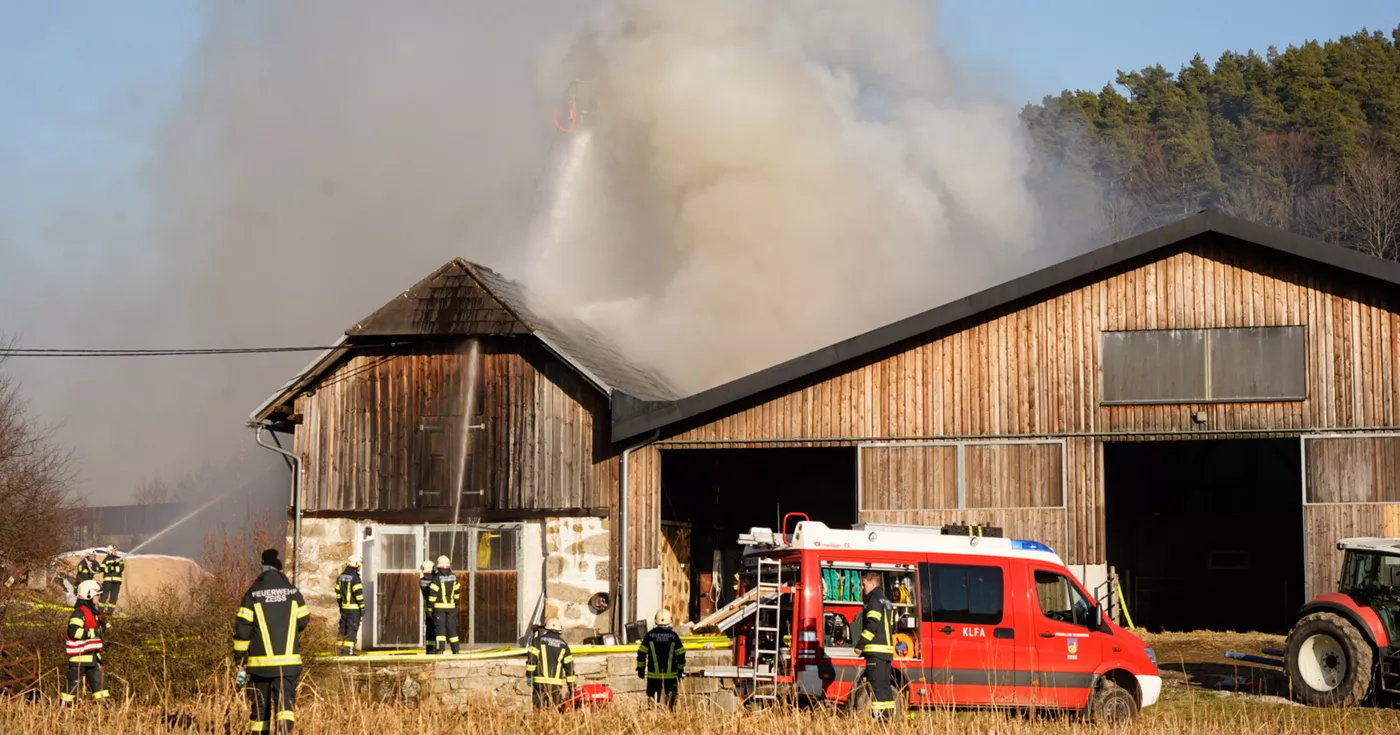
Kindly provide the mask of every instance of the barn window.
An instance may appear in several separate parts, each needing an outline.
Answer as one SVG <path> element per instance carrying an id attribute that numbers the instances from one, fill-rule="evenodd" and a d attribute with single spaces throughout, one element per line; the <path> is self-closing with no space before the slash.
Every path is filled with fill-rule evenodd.
<path id="1" fill-rule="evenodd" d="M 860 511 L 902 512 L 933 510 L 999 510 L 1064 508 L 1064 468 L 1065 444 L 1058 439 L 1012 442 L 961 442 L 914 444 L 870 444 L 859 448 Z"/>
<path id="2" fill-rule="evenodd" d="M 1106 331 L 1102 335 L 1103 404 L 1162 404 L 1181 403 L 1302 400 L 1306 397 L 1306 363 L 1304 326 L 1175 330 Z"/>

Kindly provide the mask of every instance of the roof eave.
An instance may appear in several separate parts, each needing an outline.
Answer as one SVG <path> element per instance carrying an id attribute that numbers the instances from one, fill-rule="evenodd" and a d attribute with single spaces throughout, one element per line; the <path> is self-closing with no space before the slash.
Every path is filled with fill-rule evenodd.
<path id="1" fill-rule="evenodd" d="M 270 397 L 249 416 L 252 423 L 262 423 L 274 414 L 276 410 L 292 400 L 312 383 L 319 378 L 322 373 L 341 358 L 350 348 L 348 344 L 349 335 L 341 335 L 330 348 L 322 352 L 300 372 L 286 383 L 279 391 Z"/>

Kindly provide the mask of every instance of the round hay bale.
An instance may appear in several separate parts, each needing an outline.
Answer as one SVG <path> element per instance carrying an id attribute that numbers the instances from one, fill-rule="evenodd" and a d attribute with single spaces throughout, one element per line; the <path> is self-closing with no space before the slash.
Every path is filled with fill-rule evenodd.
<path id="1" fill-rule="evenodd" d="M 184 557 L 152 554 L 139 554 L 123 557 L 126 563 L 118 605 L 120 610 L 131 611 L 159 602 L 162 597 L 172 595 L 186 596 L 199 579 L 207 574 L 195 561 Z M 59 557 L 60 565 L 75 569 L 83 554 Z"/>

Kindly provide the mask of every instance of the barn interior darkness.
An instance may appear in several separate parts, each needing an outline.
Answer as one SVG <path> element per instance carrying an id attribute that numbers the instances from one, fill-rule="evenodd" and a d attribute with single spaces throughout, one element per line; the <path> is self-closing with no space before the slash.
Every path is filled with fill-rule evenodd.
<path id="1" fill-rule="evenodd" d="M 723 577 L 731 577 L 741 551 L 736 538 L 756 526 L 777 529 L 784 513 L 801 512 L 834 528 L 849 528 L 856 520 L 856 450 L 852 448 L 763 448 L 759 449 L 678 449 L 662 451 L 661 518 L 667 522 L 689 524 L 690 620 L 701 618 L 712 604 L 723 605 L 732 595 L 728 585 L 721 586 L 712 602 L 704 602 L 718 550 Z"/>
<path id="2" fill-rule="evenodd" d="M 1104 447 L 1107 560 L 1122 578 L 1124 595 L 1135 623 L 1150 630 L 1219 630 L 1287 632 L 1291 615 L 1304 601 L 1304 564 L 1301 462 L 1298 439 L 1240 439 L 1191 441 L 1109 442 Z"/>

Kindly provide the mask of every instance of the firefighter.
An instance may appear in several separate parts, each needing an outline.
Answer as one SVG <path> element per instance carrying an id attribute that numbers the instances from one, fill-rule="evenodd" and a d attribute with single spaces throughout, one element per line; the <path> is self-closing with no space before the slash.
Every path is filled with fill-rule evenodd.
<path id="1" fill-rule="evenodd" d="M 433 613 L 433 622 L 435 637 L 435 652 L 439 654 L 443 653 L 449 644 L 453 654 L 459 653 L 458 617 L 459 583 L 450 565 L 450 560 L 446 555 L 437 558 L 437 569 L 429 585 L 429 599 Z"/>
<path id="2" fill-rule="evenodd" d="M 545 628 L 532 642 L 528 649 L 525 670 L 528 683 L 532 690 L 532 702 L 536 709 L 559 708 L 565 700 L 573 697 L 576 680 L 571 649 L 561 636 L 562 625 L 557 618 L 552 618 L 546 624 Z"/>
<path id="3" fill-rule="evenodd" d="M 100 586 L 96 581 L 89 579 L 78 585 L 76 593 L 77 600 L 69 619 L 65 643 L 68 664 L 64 691 L 60 695 L 61 707 L 72 707 L 85 678 L 90 698 L 101 703 L 109 699 L 110 693 L 105 684 L 105 678 L 102 668 L 102 632 L 106 624 L 97 606 L 97 599 L 102 595 Z"/>
<path id="4" fill-rule="evenodd" d="M 339 646 L 347 656 L 353 656 L 365 605 L 362 580 L 360 574 L 362 566 L 362 557 L 356 553 L 349 557 L 346 567 L 337 578 L 336 591 L 340 609 L 339 636 Z"/>
<path id="5" fill-rule="evenodd" d="M 108 546 L 106 556 L 101 566 L 103 577 L 101 590 L 102 594 L 102 603 L 109 613 L 116 609 L 123 580 L 125 562 L 114 546 Z"/>
<path id="6" fill-rule="evenodd" d="M 865 658 L 865 678 L 869 681 L 873 694 L 871 708 L 876 719 L 884 720 L 892 715 L 895 705 L 892 683 L 893 639 L 891 633 L 891 620 L 893 616 L 893 607 L 886 596 L 881 584 L 881 576 L 878 572 L 866 571 L 861 574 L 861 587 L 864 594 L 864 606 L 861 613 L 861 633 L 855 644 L 856 653 Z"/>
<path id="7" fill-rule="evenodd" d="M 655 620 L 656 626 L 645 635 L 640 644 L 637 657 L 637 678 L 645 678 L 647 683 L 647 697 L 671 709 L 675 708 L 678 695 L 678 681 L 683 676 L 686 663 L 684 646 L 679 635 L 671 628 L 672 616 L 668 609 L 663 608 L 656 613 Z"/>
<path id="8" fill-rule="evenodd" d="M 79 561 L 75 581 L 75 585 L 81 585 L 83 582 L 93 580 L 96 575 L 102 571 L 102 566 L 98 559 L 98 553 L 96 549 L 91 549 L 84 558 Z"/>
<path id="9" fill-rule="evenodd" d="M 300 591 L 292 585 L 282 571 L 283 566 L 276 550 L 270 549 L 262 553 L 262 571 L 243 597 L 241 605 L 237 612 L 233 646 L 235 663 L 238 668 L 236 685 L 244 688 L 250 702 L 250 732 L 291 732 L 295 721 L 294 708 L 296 686 L 301 673 L 300 636 L 309 622 L 309 610 Z"/>
<path id="10" fill-rule="evenodd" d="M 434 563 L 430 560 L 424 560 L 420 566 L 420 590 L 425 630 L 424 638 L 425 646 L 425 653 L 432 654 L 436 652 L 435 628 L 433 610 L 430 594 L 430 586 L 434 579 Z"/>

